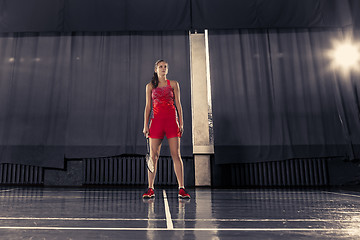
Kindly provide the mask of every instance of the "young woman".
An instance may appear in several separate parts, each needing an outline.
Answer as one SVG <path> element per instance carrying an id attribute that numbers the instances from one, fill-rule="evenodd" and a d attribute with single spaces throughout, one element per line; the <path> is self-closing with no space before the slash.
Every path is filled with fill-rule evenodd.
<path id="1" fill-rule="evenodd" d="M 145 137 L 149 137 L 150 143 L 150 156 L 154 162 L 154 171 L 152 172 L 148 171 L 148 190 L 143 194 L 143 198 L 151 198 L 155 196 L 154 188 L 154 184 L 157 168 L 157 164 L 160 153 L 161 146 L 164 136 L 167 137 L 170 149 L 171 156 L 174 164 L 174 168 L 179 187 L 179 192 L 178 196 L 181 198 L 190 198 L 190 195 L 185 191 L 184 184 L 184 177 L 183 164 L 180 153 L 180 139 L 183 133 L 183 117 L 182 108 L 180 100 L 180 89 L 177 81 L 167 79 L 168 69 L 168 64 L 163 60 L 158 60 L 155 65 L 154 75 L 151 82 L 146 85 L 146 102 L 144 114 L 144 125 L 143 132 Z M 152 104 L 152 113 L 150 117 L 151 109 Z"/>

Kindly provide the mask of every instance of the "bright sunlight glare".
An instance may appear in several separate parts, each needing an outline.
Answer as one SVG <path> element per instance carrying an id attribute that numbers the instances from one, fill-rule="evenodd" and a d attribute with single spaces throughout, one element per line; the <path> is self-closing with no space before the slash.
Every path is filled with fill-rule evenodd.
<path id="1" fill-rule="evenodd" d="M 336 63 L 340 66 L 346 68 L 350 68 L 354 66 L 358 63 L 360 55 L 356 46 L 351 44 L 352 43 L 343 43 L 345 44 L 340 44 L 335 50 L 334 55 Z"/>
<path id="2" fill-rule="evenodd" d="M 344 72 L 347 72 L 351 70 L 358 70 L 360 66 L 360 48 L 358 44 L 356 44 L 349 40 L 347 40 L 342 42 L 334 41 L 333 44 L 333 48 L 330 52 L 330 56 L 332 59 L 332 67 L 339 69 Z"/>

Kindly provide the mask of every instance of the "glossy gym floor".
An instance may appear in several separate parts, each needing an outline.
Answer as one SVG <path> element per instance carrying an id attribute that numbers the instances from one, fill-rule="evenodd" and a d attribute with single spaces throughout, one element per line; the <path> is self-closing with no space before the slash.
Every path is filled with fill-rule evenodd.
<path id="1" fill-rule="evenodd" d="M 145 189 L 137 188 L 48 188 L 1 187 L 0 192 L 0 239 L 360 239 L 360 193 L 356 191 L 344 190 L 315 190 L 309 189 L 295 190 L 273 189 L 217 189 L 189 188 L 188 192 L 193 196 L 190 200 L 182 200 L 177 198 L 177 190 L 173 188 L 156 188 L 156 197 L 148 200 L 143 200 L 141 196 Z"/>

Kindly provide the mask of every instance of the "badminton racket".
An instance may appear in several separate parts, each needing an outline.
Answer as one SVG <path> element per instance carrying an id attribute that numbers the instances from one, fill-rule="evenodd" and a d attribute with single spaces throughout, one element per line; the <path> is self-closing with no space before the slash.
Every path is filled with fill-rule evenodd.
<path id="1" fill-rule="evenodd" d="M 146 164 L 148 169 L 152 174 L 154 171 L 154 164 L 153 160 L 150 155 L 150 149 L 149 142 L 149 138 L 145 138 L 147 139 L 147 149 L 146 160 Z"/>

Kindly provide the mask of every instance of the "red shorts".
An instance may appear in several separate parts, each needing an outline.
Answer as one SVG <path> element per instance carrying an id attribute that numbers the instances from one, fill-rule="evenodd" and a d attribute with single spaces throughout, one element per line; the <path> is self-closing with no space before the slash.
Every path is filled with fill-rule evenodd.
<path id="1" fill-rule="evenodd" d="M 178 122 L 176 118 L 153 118 L 150 123 L 149 134 L 149 138 L 163 139 L 166 134 L 167 139 L 175 137 L 181 137 L 181 135 Z"/>

